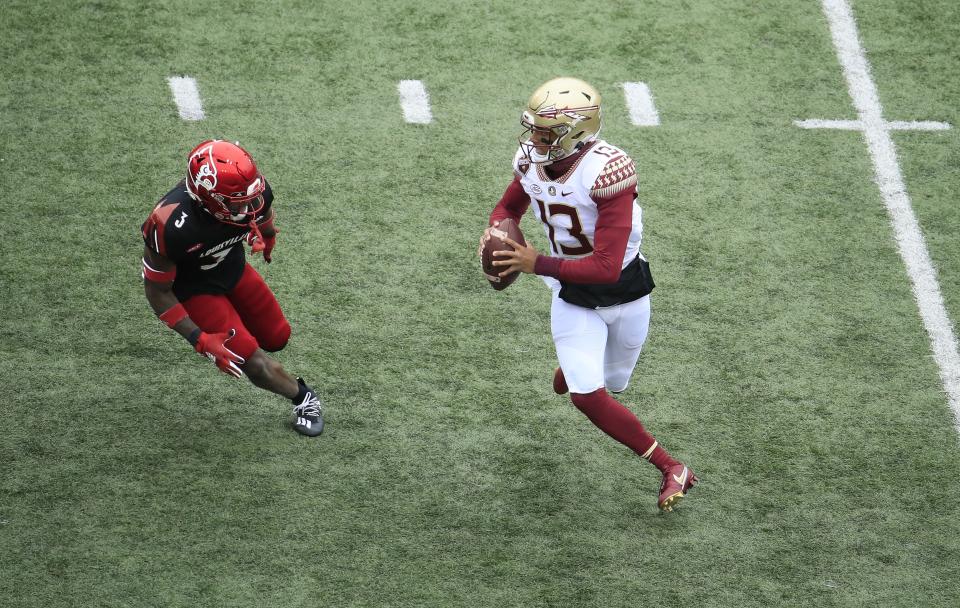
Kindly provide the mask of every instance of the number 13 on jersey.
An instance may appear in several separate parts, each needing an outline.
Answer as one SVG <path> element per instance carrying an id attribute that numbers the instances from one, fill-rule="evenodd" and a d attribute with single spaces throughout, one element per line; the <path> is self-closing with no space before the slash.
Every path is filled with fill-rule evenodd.
<path id="1" fill-rule="evenodd" d="M 583 226 L 576 207 L 562 203 L 547 203 L 538 199 L 534 199 L 538 206 L 539 218 L 547 227 L 548 237 L 555 255 L 580 256 L 590 254 L 593 250 L 591 243 L 583 233 Z M 570 238 L 577 241 L 578 245 L 568 245 L 557 242 L 557 229 L 568 234 Z M 569 218 L 569 227 L 565 226 L 567 221 L 560 216 Z M 561 240 L 568 241 L 571 239 L 564 238 L 561 233 Z"/>

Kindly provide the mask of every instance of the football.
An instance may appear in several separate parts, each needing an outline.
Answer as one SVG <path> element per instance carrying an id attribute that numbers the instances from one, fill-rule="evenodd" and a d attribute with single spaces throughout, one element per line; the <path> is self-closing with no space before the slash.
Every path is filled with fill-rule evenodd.
<path id="1" fill-rule="evenodd" d="M 493 252 L 506 250 L 513 251 L 513 247 L 506 243 L 503 239 L 507 237 L 522 245 L 526 245 L 522 232 L 514 220 L 508 218 L 500 221 L 497 227 L 491 230 L 490 235 L 483 248 L 481 258 L 482 269 L 491 286 L 496 290 L 503 290 L 515 281 L 520 273 L 515 272 L 503 277 L 497 276 L 503 271 L 503 267 L 495 266 L 491 262 L 500 259 L 493 256 Z"/>

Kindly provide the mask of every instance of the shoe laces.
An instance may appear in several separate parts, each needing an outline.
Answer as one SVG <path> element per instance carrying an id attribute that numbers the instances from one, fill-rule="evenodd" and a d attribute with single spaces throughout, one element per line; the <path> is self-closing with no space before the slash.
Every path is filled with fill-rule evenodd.
<path id="1" fill-rule="evenodd" d="M 294 411 L 296 415 L 306 417 L 316 417 L 318 418 L 322 416 L 322 403 L 312 392 L 308 392 L 302 404 L 296 406 Z"/>

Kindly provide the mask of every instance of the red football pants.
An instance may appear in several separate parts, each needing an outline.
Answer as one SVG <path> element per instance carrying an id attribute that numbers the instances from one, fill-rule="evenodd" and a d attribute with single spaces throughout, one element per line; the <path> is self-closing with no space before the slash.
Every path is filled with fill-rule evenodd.
<path id="1" fill-rule="evenodd" d="M 182 303 L 191 318 L 204 332 L 211 333 L 227 332 L 231 329 L 236 330 L 236 336 L 227 343 L 227 347 L 248 361 L 258 347 L 273 352 L 281 350 L 290 338 L 291 329 L 274 295 L 261 276 L 251 265 L 247 264 L 240 280 L 232 291 L 221 295 L 201 294 L 193 296 Z"/>

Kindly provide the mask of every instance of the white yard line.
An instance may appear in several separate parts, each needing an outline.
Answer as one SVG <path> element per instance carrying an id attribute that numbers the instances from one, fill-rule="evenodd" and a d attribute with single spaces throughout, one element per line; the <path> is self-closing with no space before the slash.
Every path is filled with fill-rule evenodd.
<path id="1" fill-rule="evenodd" d="M 854 18 L 847 0 L 822 0 L 823 10 L 829 22 L 832 38 L 847 82 L 850 95 L 859 116 L 857 128 L 862 131 L 874 165 L 875 177 L 891 220 L 900 254 L 905 263 L 924 326 L 929 336 L 933 353 L 954 417 L 956 430 L 960 433 L 960 357 L 954 332 L 943 301 L 936 274 L 904 184 L 890 131 L 898 126 L 923 125 L 940 129 L 950 127 L 944 123 L 888 123 L 884 120 L 877 90 L 871 77 L 868 63 L 860 42 Z M 851 125 L 855 121 L 831 121 Z"/>
<path id="2" fill-rule="evenodd" d="M 810 119 L 806 120 L 795 120 L 794 123 L 798 127 L 806 129 L 827 129 L 850 130 L 862 130 L 863 126 L 860 121 L 852 120 L 831 120 Z"/>
<path id="3" fill-rule="evenodd" d="M 177 77 L 171 77 L 168 79 L 169 85 L 179 112 L 179 116 L 184 120 L 197 121 L 201 120 L 205 117 L 199 92 L 195 78 L 185 76 L 181 77 Z"/>
<path id="4" fill-rule="evenodd" d="M 409 123 L 422 124 L 427 124 L 433 121 L 430 106 L 429 96 L 421 80 L 401 80 L 397 86 L 405 121 Z"/>
<path id="5" fill-rule="evenodd" d="M 794 121 L 795 125 L 801 128 L 808 129 L 821 129 L 854 130 L 860 131 L 865 129 L 863 122 L 856 120 L 832 120 L 810 119 L 808 120 L 798 120 Z M 886 129 L 893 130 L 908 130 L 931 131 L 949 130 L 952 126 L 948 123 L 929 121 L 888 121 L 884 123 Z"/>
<path id="6" fill-rule="evenodd" d="M 656 126 L 660 124 L 659 116 L 655 107 L 653 98 L 649 88 L 644 82 L 627 82 L 623 84 L 626 103 L 632 124 L 639 126 Z"/>
<path id="7" fill-rule="evenodd" d="M 891 121 L 886 123 L 889 129 L 896 130 L 920 130 L 933 131 L 948 130 L 952 127 L 949 123 L 930 121 Z"/>

